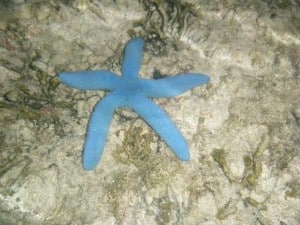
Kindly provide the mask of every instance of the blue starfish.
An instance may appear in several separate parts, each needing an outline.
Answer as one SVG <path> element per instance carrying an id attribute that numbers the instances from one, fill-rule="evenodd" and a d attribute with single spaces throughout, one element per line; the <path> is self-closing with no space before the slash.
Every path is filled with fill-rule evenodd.
<path id="1" fill-rule="evenodd" d="M 138 37 L 130 40 L 126 46 L 121 70 L 122 76 L 116 74 L 109 71 L 102 70 L 94 71 L 85 71 L 61 73 L 59 76 L 61 81 L 68 86 L 83 90 L 99 90 L 103 89 L 111 91 L 100 101 L 96 105 L 89 121 L 88 129 L 83 154 L 83 166 L 85 170 L 90 170 L 94 169 L 100 160 L 104 148 L 107 135 L 114 111 L 118 107 L 128 107 L 132 109 L 142 117 L 158 134 L 168 145 L 180 160 L 187 161 L 190 157 L 187 143 L 183 136 L 164 111 L 150 100 L 149 97 L 173 97 L 199 85 L 209 83 L 209 77 L 205 75 L 190 73 L 186 73 L 157 80 L 143 79 L 138 76 L 142 60 L 144 42 L 143 39 Z"/>

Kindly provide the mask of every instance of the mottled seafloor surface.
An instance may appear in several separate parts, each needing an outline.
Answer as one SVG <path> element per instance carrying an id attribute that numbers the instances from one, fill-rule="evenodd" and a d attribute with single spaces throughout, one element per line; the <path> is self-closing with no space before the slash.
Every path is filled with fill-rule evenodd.
<path id="1" fill-rule="evenodd" d="M 0 225 L 94 225 L 125 224 L 228 225 L 298 225 L 300 220 L 300 89 L 299 85 L 300 27 L 299 1 L 288 0 L 236 1 L 206 1 L 202 0 L 170 1 L 151 0 L 129 1 L 63 0 L 37 1 L 0 1 Z M 95 170 L 88 172 L 82 169 L 82 151 L 88 120 L 94 106 L 106 93 L 102 91 L 79 91 L 59 84 L 58 73 L 65 71 L 104 69 L 119 73 L 125 43 L 134 36 L 142 36 L 146 42 L 143 62 L 140 75 L 146 78 L 158 78 L 184 72 L 197 72 L 207 74 L 211 77 L 210 85 L 198 87 L 173 99 L 154 99 L 169 115 L 182 132 L 190 146 L 191 160 L 186 163 L 179 161 L 169 149 L 137 114 L 127 109 L 118 109 L 114 115 L 102 160 Z"/>

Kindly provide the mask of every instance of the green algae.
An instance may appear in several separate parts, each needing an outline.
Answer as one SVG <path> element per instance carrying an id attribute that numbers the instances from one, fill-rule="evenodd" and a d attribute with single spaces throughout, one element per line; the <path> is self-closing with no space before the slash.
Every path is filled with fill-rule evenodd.
<path id="1" fill-rule="evenodd" d="M 280 154 L 279 155 L 276 161 L 276 167 L 281 171 L 287 168 L 290 162 L 299 154 L 299 150 L 298 150 L 294 148 L 290 148 L 292 149 L 288 149 Z"/>
<path id="2" fill-rule="evenodd" d="M 170 220 L 172 208 L 176 207 L 176 204 L 168 199 L 168 198 L 165 197 L 158 200 L 159 213 L 156 218 L 157 223 L 160 225 L 169 224 L 170 222 Z"/>
<path id="3" fill-rule="evenodd" d="M 164 159 L 165 155 L 163 156 L 154 152 L 153 151 L 153 144 L 156 140 L 154 132 L 150 131 L 146 131 L 141 127 L 131 125 L 129 129 L 126 132 L 122 143 L 112 154 L 115 160 L 119 163 L 129 166 L 133 166 L 137 169 L 130 172 L 119 172 L 115 174 L 112 174 L 114 182 L 108 184 L 105 188 L 107 191 L 108 201 L 114 209 L 113 212 L 118 221 L 117 224 L 121 224 L 122 215 L 120 213 L 120 207 L 125 203 L 121 203 L 123 194 L 128 190 L 139 193 L 146 187 L 149 191 L 159 192 L 160 198 L 154 198 L 153 202 L 159 209 L 159 213 L 156 217 L 157 224 L 168 224 L 170 221 L 171 212 L 176 206 L 172 201 L 168 199 L 166 191 L 166 186 L 169 182 L 176 174 L 180 168 L 180 164 L 177 160 L 171 161 Z"/>
<path id="4" fill-rule="evenodd" d="M 296 180 L 294 180 L 287 185 L 289 189 L 285 193 L 285 197 L 291 198 L 300 199 L 300 179 Z"/>
<path id="5" fill-rule="evenodd" d="M 251 187 L 255 187 L 257 183 L 257 181 L 260 176 L 262 172 L 262 162 L 259 160 L 254 156 L 251 156 L 248 155 L 244 156 L 244 165 L 245 163 L 244 175 L 243 184 Z"/>
<path id="6" fill-rule="evenodd" d="M 214 149 L 212 153 L 212 156 L 214 160 L 218 163 L 222 170 L 225 175 L 230 182 L 236 182 L 236 178 L 233 175 L 226 161 L 226 154 L 224 149 Z"/>
<path id="7" fill-rule="evenodd" d="M 152 188 L 158 185 L 162 184 L 166 184 L 172 175 L 178 171 L 179 167 L 179 163 L 176 161 L 166 161 L 161 155 L 153 153 L 153 148 L 151 145 L 155 142 L 155 137 L 153 132 L 146 132 L 140 127 L 131 126 L 125 135 L 122 145 L 118 146 L 117 150 L 113 152 L 113 157 L 119 162 L 128 165 L 132 164 L 138 169 L 139 175 L 148 188 Z"/>
<path id="8" fill-rule="evenodd" d="M 216 217 L 220 220 L 224 220 L 229 217 L 228 216 L 232 215 L 237 211 L 236 202 L 230 200 L 230 201 L 227 202 L 224 207 L 219 208 L 217 212 Z"/>
<path id="9" fill-rule="evenodd" d="M 257 184 L 258 180 L 260 177 L 262 173 L 262 166 L 263 160 L 262 156 L 268 145 L 270 138 L 268 134 L 264 134 L 261 140 L 261 141 L 257 147 L 252 155 L 246 155 L 243 157 L 244 161 L 244 165 L 243 178 L 241 182 L 239 182 L 237 178 L 233 175 L 227 163 L 226 158 L 226 154 L 224 149 L 214 149 L 212 156 L 217 163 L 218 163 L 222 170 L 224 174 L 231 183 L 238 183 L 242 184 L 242 187 L 254 188 Z"/>
<path id="10" fill-rule="evenodd" d="M 260 142 L 255 150 L 253 154 L 249 154 L 244 156 L 244 164 L 243 179 L 240 180 L 233 175 L 227 163 L 226 158 L 226 153 L 224 149 L 214 149 L 212 153 L 212 157 L 218 164 L 222 170 L 224 174 L 229 181 L 231 183 L 236 186 L 237 190 L 236 192 L 241 199 L 243 194 L 241 194 L 242 190 L 247 189 L 253 190 L 255 188 L 262 173 L 263 155 L 269 144 L 270 137 L 268 133 L 265 133 L 262 137 Z M 231 200 L 224 206 L 218 209 L 216 217 L 220 220 L 224 220 L 237 211 L 237 199 Z M 249 205 L 260 210 L 265 210 L 266 208 L 263 202 L 259 202 L 253 198 L 248 196 L 242 199 L 242 200 Z"/>
<path id="11" fill-rule="evenodd" d="M 122 149 L 122 153 L 115 156 L 123 163 L 126 164 L 132 163 L 138 168 L 142 170 L 143 170 L 144 166 L 144 162 L 151 160 L 151 157 L 153 160 L 153 156 L 151 156 L 151 149 L 150 145 L 153 140 L 154 140 L 154 136 L 150 133 L 143 133 L 143 129 L 140 127 L 135 127 L 131 126 L 125 136 L 121 149 Z M 120 148 L 119 148 L 116 153 L 120 153 Z"/>
<path id="12" fill-rule="evenodd" d="M 265 202 L 260 202 L 251 197 L 246 197 L 244 201 L 246 205 L 247 204 L 248 204 L 254 207 L 259 209 L 260 210 L 266 210 L 267 208 L 264 203 Z"/>

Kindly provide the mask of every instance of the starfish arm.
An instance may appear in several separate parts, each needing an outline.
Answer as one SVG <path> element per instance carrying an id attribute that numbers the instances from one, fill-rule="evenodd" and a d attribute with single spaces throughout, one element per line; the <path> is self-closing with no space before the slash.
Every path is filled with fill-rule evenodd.
<path id="1" fill-rule="evenodd" d="M 89 121 L 88 129 L 85 143 L 83 153 L 83 166 L 85 170 L 90 170 L 94 169 L 100 160 L 102 155 L 106 140 L 107 135 L 112 118 L 115 108 L 119 106 L 118 96 L 116 96 L 114 91 L 106 96 L 96 105 L 92 114 Z"/>
<path id="2" fill-rule="evenodd" d="M 120 81 L 120 77 L 114 73 L 113 73 L 109 71 L 101 70 L 97 70 L 95 71 L 88 71 L 70 72 L 66 72 L 59 74 L 59 77 L 62 82 L 68 86 L 71 87 L 83 90 L 97 90 L 102 89 L 111 90 L 118 86 L 118 85 Z"/>
<path id="3" fill-rule="evenodd" d="M 144 41 L 142 38 L 138 37 L 138 38 L 131 39 L 127 44 L 125 48 L 125 51 L 122 66 L 122 77 L 127 78 L 136 78 L 138 75 L 142 61 L 143 51 Z"/>
<path id="4" fill-rule="evenodd" d="M 143 91 L 146 96 L 151 97 L 172 97 L 180 94 L 188 90 L 200 85 L 208 83 L 210 79 L 209 76 L 193 73 L 183 73 L 185 74 L 180 74 L 173 76 L 156 80 L 147 80 L 145 79 L 141 80 L 141 86 L 143 87 Z"/>
<path id="5" fill-rule="evenodd" d="M 130 107 L 144 119 L 152 128 L 167 144 L 173 151 L 177 157 L 181 160 L 186 161 L 190 159 L 190 157 L 187 143 L 183 136 L 179 130 L 169 118 L 168 116 L 162 109 L 147 98 L 143 96 L 137 95 L 130 104 Z"/>

